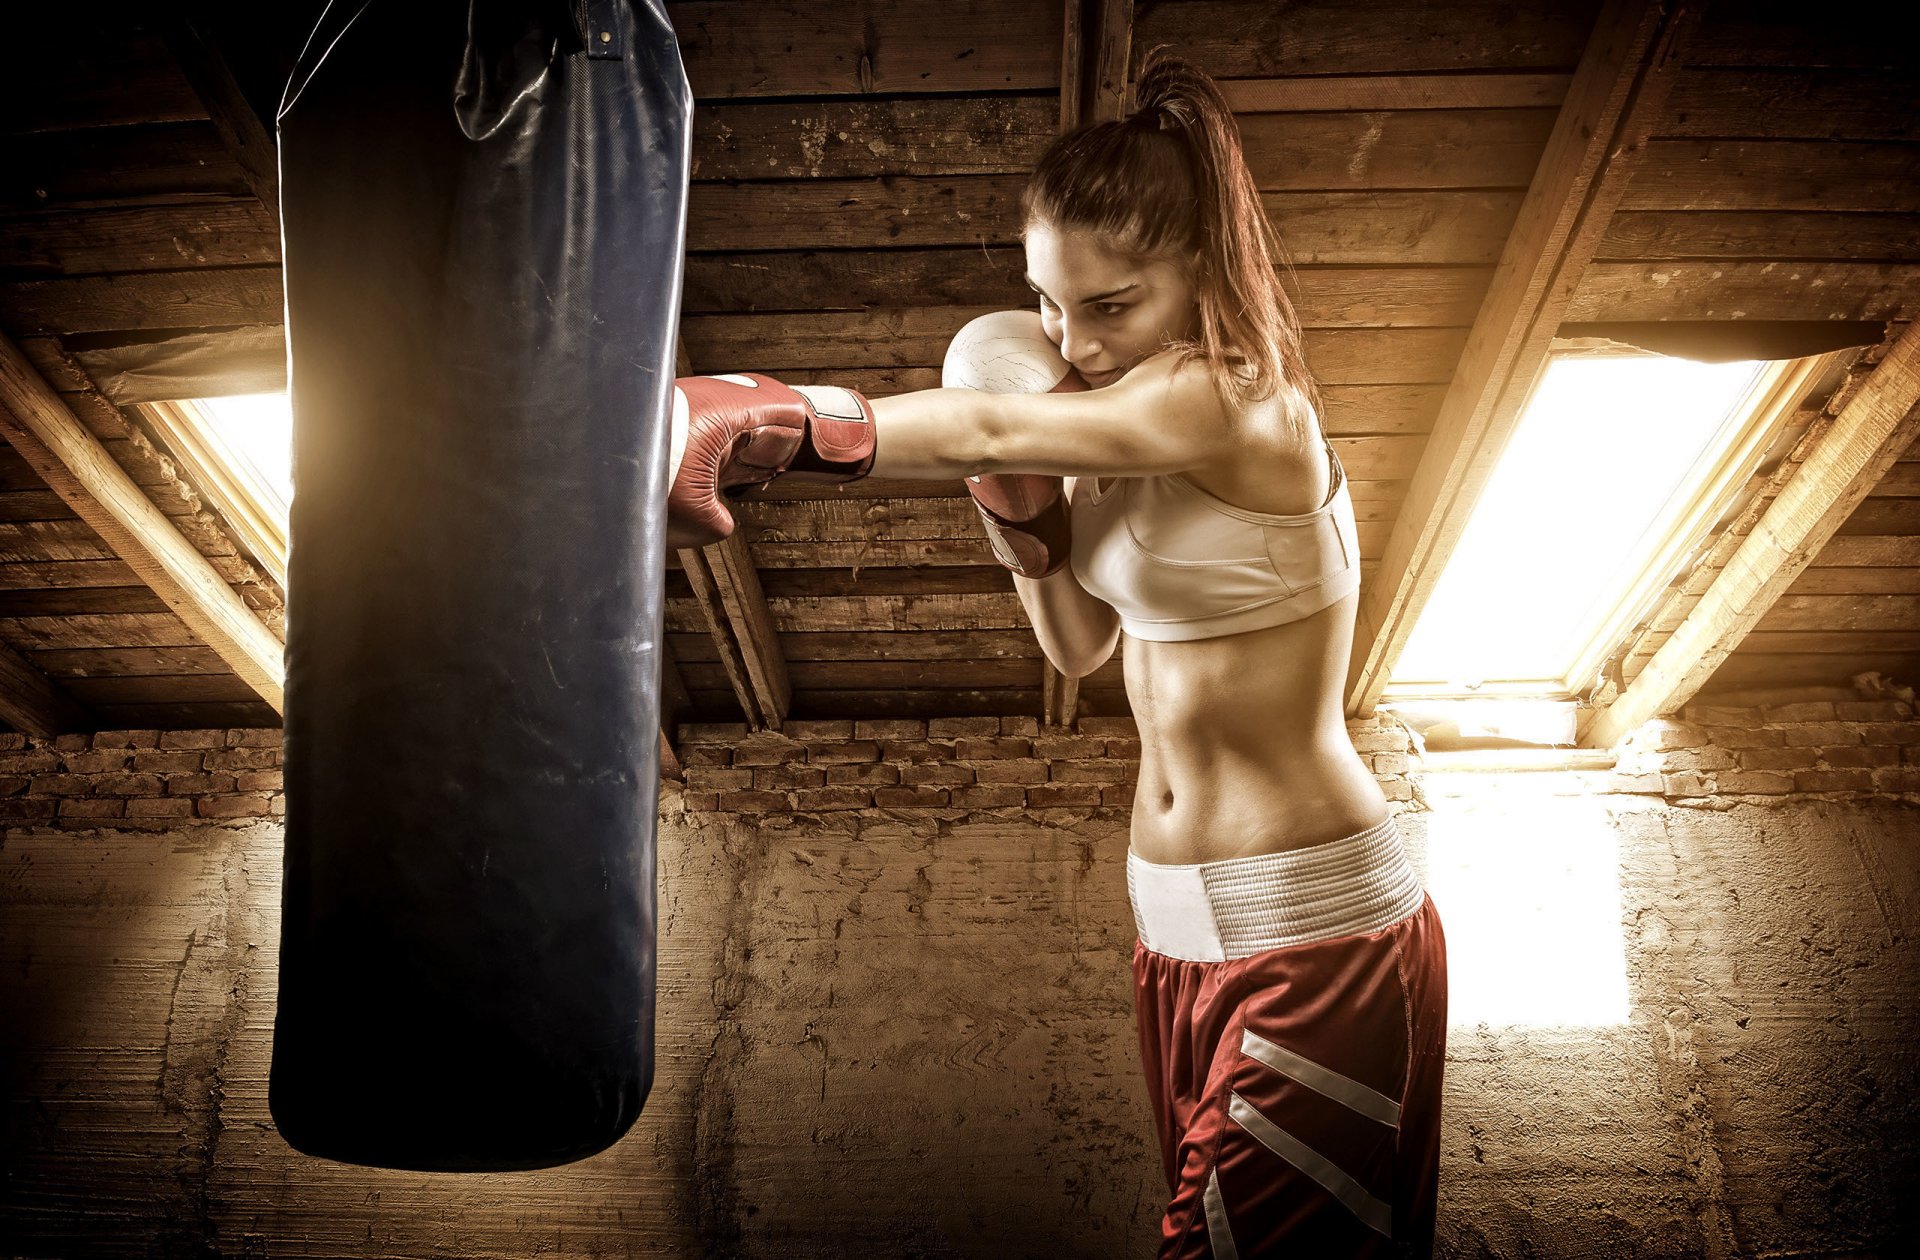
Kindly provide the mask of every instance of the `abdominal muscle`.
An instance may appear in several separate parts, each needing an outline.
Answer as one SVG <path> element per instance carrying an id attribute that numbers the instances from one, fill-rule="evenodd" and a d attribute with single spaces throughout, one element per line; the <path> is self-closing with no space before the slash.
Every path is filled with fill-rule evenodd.
<path id="1" fill-rule="evenodd" d="M 1376 781 L 1351 744 L 1341 707 L 1358 592 L 1307 618 L 1257 631 L 1194 641 L 1164 642 L 1124 639 L 1124 672 L 1143 747 L 1130 829 L 1132 850 L 1148 863 L 1189 864 L 1296 849 L 1344 838 L 1384 821 L 1390 811 Z"/>

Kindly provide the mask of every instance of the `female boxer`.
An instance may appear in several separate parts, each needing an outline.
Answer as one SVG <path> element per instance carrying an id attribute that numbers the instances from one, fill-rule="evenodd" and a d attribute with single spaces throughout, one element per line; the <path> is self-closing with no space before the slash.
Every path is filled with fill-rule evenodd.
<path id="1" fill-rule="evenodd" d="M 1027 276 L 1040 310 L 975 320 L 948 353 L 948 387 L 871 401 L 831 386 L 790 389 L 760 375 L 682 380 L 687 409 L 670 501 L 680 535 L 731 528 L 718 489 L 774 476 L 966 478 L 1050 661 L 1069 678 L 1089 674 L 1124 640 L 1125 681 L 1143 745 L 1126 863 L 1138 938 L 1133 959 L 1139 1038 L 1169 1189 L 1161 1257 L 1428 1255 L 1434 1226 L 1445 1021 L 1445 950 L 1440 920 L 1406 859 L 1393 814 L 1346 734 L 1342 698 L 1358 599 L 1359 557 L 1345 471 L 1324 435 L 1295 315 L 1274 271 L 1277 249 L 1220 90 L 1199 70 L 1156 49 L 1141 69 L 1135 114 L 1061 136 L 1043 155 L 1023 195 Z"/>

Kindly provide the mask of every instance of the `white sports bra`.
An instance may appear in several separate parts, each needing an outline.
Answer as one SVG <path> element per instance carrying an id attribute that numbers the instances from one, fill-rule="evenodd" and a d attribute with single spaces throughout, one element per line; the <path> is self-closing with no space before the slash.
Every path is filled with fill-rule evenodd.
<path id="1" fill-rule="evenodd" d="M 1161 641 L 1193 640 L 1245 632 L 1302 619 L 1331 605 L 1359 587 L 1359 553 L 1353 506 L 1344 470 L 1329 443 L 1330 493 L 1320 508 L 1300 515 L 1259 514 L 1225 502 L 1178 474 L 1116 479 L 1102 489 L 1094 477 L 1078 483 L 1071 511 L 1071 566 L 1082 587 L 1118 610 L 1124 631 L 1138 639 Z"/>

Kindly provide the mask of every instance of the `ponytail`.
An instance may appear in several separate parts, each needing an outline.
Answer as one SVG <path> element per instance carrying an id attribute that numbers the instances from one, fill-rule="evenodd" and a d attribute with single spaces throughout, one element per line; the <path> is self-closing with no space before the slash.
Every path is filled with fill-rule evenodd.
<path id="1" fill-rule="evenodd" d="M 1199 308 L 1199 338 L 1173 343 L 1180 363 L 1205 358 L 1224 401 L 1237 408 L 1287 391 L 1318 413 L 1320 393 L 1307 367 L 1298 318 L 1274 268 L 1284 256 L 1245 161 L 1238 127 L 1219 87 L 1203 71 L 1159 45 L 1145 56 L 1135 87 L 1135 111 L 1123 120 L 1092 123 L 1058 138 L 1045 150 L 1022 194 L 1022 221 L 1089 230 L 1125 257 L 1168 261 L 1191 271 Z"/>

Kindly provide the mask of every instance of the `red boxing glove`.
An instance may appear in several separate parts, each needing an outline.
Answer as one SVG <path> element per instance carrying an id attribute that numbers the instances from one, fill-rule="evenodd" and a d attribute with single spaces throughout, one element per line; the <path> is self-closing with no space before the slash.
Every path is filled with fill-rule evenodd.
<path id="1" fill-rule="evenodd" d="M 789 476 L 811 481 L 842 482 L 866 476 L 874 459 L 876 429 L 870 404 L 859 392 L 836 386 L 788 386 L 762 374 L 680 377 L 675 383 L 671 462 L 669 477 L 667 545 L 675 549 L 711 545 L 728 537 L 736 526 L 721 491 Z"/>
<path id="2" fill-rule="evenodd" d="M 1039 315 L 1031 311 L 1004 311 L 981 316 L 964 327 L 950 344 L 943 367 L 942 386 L 971 388 L 994 393 L 1036 393 L 1082 391 L 1089 386 L 1045 334 Z M 1050 575 L 1067 563 L 1070 553 L 1069 513 L 1062 477 L 1033 474 L 984 474 L 964 479 L 975 502 L 996 560 L 1019 576 L 1036 579 Z"/>

